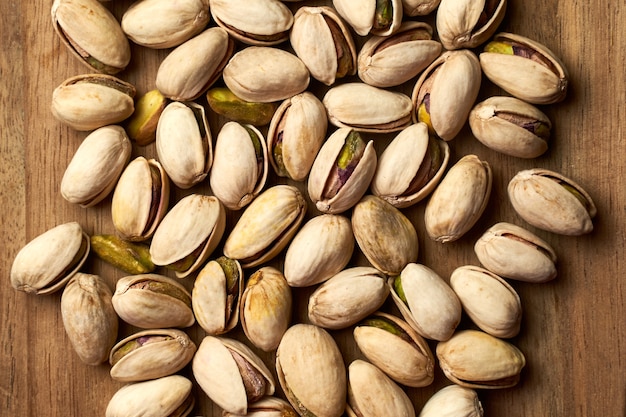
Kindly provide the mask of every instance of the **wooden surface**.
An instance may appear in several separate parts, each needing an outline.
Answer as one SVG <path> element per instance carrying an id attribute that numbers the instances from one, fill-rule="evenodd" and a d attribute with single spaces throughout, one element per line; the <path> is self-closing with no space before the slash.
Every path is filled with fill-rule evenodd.
<path id="1" fill-rule="evenodd" d="M 428 240 L 423 227 L 423 204 L 404 210 L 417 227 L 420 243 L 419 260 L 447 279 L 456 266 L 479 263 L 471 248 L 484 229 L 499 221 L 509 221 L 529 228 L 550 243 L 558 253 L 558 278 L 546 284 L 511 283 L 520 294 L 524 310 L 521 333 L 511 341 L 525 353 L 528 363 L 516 388 L 478 392 L 487 416 L 624 416 L 626 411 L 626 297 L 624 260 L 626 199 L 625 138 L 626 100 L 624 1 L 587 3 L 549 0 L 511 0 L 501 29 L 534 38 L 560 55 L 570 74 L 570 88 L 565 102 L 542 108 L 555 125 L 549 151 L 535 160 L 522 160 L 495 153 L 473 139 L 467 127 L 451 144 L 453 161 L 471 152 L 490 162 L 494 172 L 494 187 L 487 212 L 461 241 L 444 246 Z M 12 259 L 24 244 L 53 226 L 75 220 L 90 234 L 113 233 L 109 198 L 94 208 L 84 209 L 66 202 L 59 193 L 59 184 L 67 164 L 86 133 L 77 133 L 55 121 L 49 110 L 52 90 L 66 78 L 88 71 L 71 56 L 53 32 L 50 16 L 51 1 L 29 2 L 2 1 L 0 7 L 3 52 L 0 56 L 0 163 L 3 254 L 0 266 L 0 416 L 102 416 L 112 394 L 124 384 L 111 380 L 108 365 L 85 366 L 73 351 L 62 325 L 59 305 L 61 293 L 38 297 L 15 291 L 8 280 Z M 518 170 L 543 166 L 575 179 L 590 193 L 599 209 L 593 233 L 579 237 L 558 236 L 529 227 L 513 211 L 506 197 L 506 183 Z M 154 87 L 155 70 L 168 51 L 152 51 L 133 45 L 131 66 L 118 76 L 136 85 L 139 95 Z M 433 385 L 408 391 L 418 412 L 433 392 L 449 383 L 439 370 Z M 103 276 L 111 288 L 124 273 L 92 257 L 83 269 Z M 359 356 L 349 331 L 333 332 L 345 354 L 346 363 Z M 197 405 L 193 415 L 218 416 L 221 411 L 196 387 Z M 307 320 L 303 312 L 310 289 L 294 291 L 297 302 L 294 320 Z M 107 3 L 119 19 L 130 1 L 121 0 Z M 190 192 L 209 192 L 206 184 L 184 192 L 175 189 L 173 201 Z M 132 155 L 155 155 L 153 144 L 143 148 L 135 146 Z M 485 80 L 480 99 L 500 92 Z M 188 331 L 198 343 L 204 334 L 197 326 Z M 380 151 L 390 136 L 375 137 Z M 212 116 L 214 138 L 222 121 Z M 125 324 L 120 330 L 120 338 L 134 331 Z M 260 354 L 271 365 L 273 353 Z M 355 254 L 354 263 L 364 263 L 362 255 Z M 231 335 L 244 340 L 240 329 Z M 321 84 L 312 81 L 312 88 L 321 90 Z M 229 228 L 237 215 L 229 215 Z M 181 373 L 191 376 L 189 366 Z M 184 282 L 191 289 L 192 277 Z M 470 327 L 467 318 L 460 327 Z"/>

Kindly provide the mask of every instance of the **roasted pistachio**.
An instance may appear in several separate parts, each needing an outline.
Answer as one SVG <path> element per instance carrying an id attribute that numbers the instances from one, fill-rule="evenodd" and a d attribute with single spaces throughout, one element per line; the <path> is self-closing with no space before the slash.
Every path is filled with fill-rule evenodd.
<path id="1" fill-rule="evenodd" d="M 143 146 L 150 144 L 156 139 L 156 130 L 159 118 L 167 103 L 167 100 L 158 89 L 154 89 L 147 92 L 138 99 L 135 104 L 135 109 L 133 113 L 126 123 L 126 130 L 130 139 L 135 141 L 138 145 Z"/>
<path id="2" fill-rule="evenodd" d="M 350 25 L 358 35 L 363 36 L 370 34 L 385 36 L 389 35 L 395 32 L 402 21 L 403 9 L 401 0 L 333 0 L 333 5 L 337 11 Z"/>
<path id="3" fill-rule="evenodd" d="M 433 394 L 431 398 L 425 403 L 418 417 L 440 417 L 444 415 L 463 417 L 483 417 L 483 408 L 476 391 L 470 388 L 463 387 L 456 384 L 452 384 L 444 387 Z"/>
<path id="4" fill-rule="evenodd" d="M 139 274 L 154 272 L 155 266 L 150 259 L 149 246 L 141 243 L 126 241 L 115 235 L 93 235 L 91 238 L 91 247 L 98 257 L 118 268 L 130 274 Z"/>
<path id="5" fill-rule="evenodd" d="M 493 35 L 504 18 L 506 7 L 506 0 L 441 0 L 437 10 L 436 26 L 438 34 L 444 47 L 449 50 L 464 48 L 474 48 L 485 42 Z"/>
<path id="6" fill-rule="evenodd" d="M 206 95 L 207 100 L 209 105 L 214 112 L 234 121 L 244 124 L 250 124 L 256 126 L 263 126 L 269 124 L 279 105 L 275 102 L 265 103 L 245 101 L 236 96 L 232 91 L 225 87 L 216 87 L 209 90 Z"/>

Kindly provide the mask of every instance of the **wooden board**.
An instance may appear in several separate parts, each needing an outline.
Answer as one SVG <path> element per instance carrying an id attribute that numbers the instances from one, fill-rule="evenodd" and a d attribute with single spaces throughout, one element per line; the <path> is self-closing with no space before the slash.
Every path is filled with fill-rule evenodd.
<path id="1" fill-rule="evenodd" d="M 451 144 L 453 161 L 472 152 L 491 163 L 494 173 L 494 186 L 487 211 L 475 227 L 459 242 L 443 245 L 428 240 L 423 227 L 423 203 L 404 211 L 417 227 L 420 243 L 419 261 L 431 267 L 446 279 L 457 266 L 479 263 L 471 248 L 483 230 L 500 220 L 528 226 L 513 211 L 506 197 L 506 183 L 518 170 L 535 167 L 550 168 L 574 179 L 590 192 L 598 208 L 594 232 L 580 237 L 562 237 L 527 226 L 552 245 L 558 254 L 558 278 L 546 284 L 512 283 L 521 296 L 524 312 L 521 334 L 511 340 L 525 353 L 528 363 L 516 388 L 478 392 L 487 416 L 620 416 L 626 413 L 626 346 L 624 264 L 626 199 L 625 138 L 626 101 L 624 1 L 587 4 L 576 2 L 511 0 L 501 29 L 534 38 L 556 52 L 567 66 L 571 83 L 565 102 L 542 108 L 555 125 L 549 151 L 535 160 L 522 160 L 495 153 L 474 140 L 467 126 Z M 59 307 L 61 293 L 37 297 L 14 291 L 8 280 L 13 257 L 24 244 L 55 225 L 77 220 L 89 234 L 112 233 L 109 198 L 94 208 L 84 209 L 64 201 L 58 190 L 64 170 L 85 134 L 76 132 L 54 120 L 49 109 L 52 90 L 69 76 L 88 72 L 63 46 L 53 31 L 50 16 L 51 1 L 41 2 L 1 2 L 3 52 L 0 56 L 0 163 L 3 254 L 0 272 L 0 414 L 8 416 L 79 416 L 102 415 L 112 394 L 124 384 L 111 380 L 108 365 L 85 366 L 73 351 L 64 330 Z M 168 51 L 149 50 L 132 45 L 132 65 L 118 76 L 136 85 L 139 95 L 153 88 L 156 69 Z M 439 370 L 430 387 L 407 389 L 418 412 L 428 398 L 448 382 Z M 84 269 L 102 275 L 111 287 L 124 273 L 92 257 Z M 349 330 L 333 332 L 345 355 L 346 364 L 360 356 Z M 193 415 L 218 416 L 221 412 L 196 385 L 194 392 L 197 402 Z M 293 320 L 304 320 L 309 289 L 293 291 L 297 306 Z M 119 19 L 131 1 L 121 0 L 107 3 Z M 173 202 L 191 192 L 208 192 L 207 184 L 188 191 L 174 190 Z M 133 148 L 133 156 L 156 154 L 153 145 Z M 485 80 L 480 99 L 501 92 Z M 204 334 L 197 326 L 188 331 L 198 343 Z M 211 116 L 214 137 L 224 120 Z M 379 152 L 392 136 L 376 137 Z M 273 353 L 260 353 L 269 365 L 273 362 Z M 120 338 L 135 330 L 123 324 Z M 365 263 L 363 256 L 356 254 L 353 263 Z M 313 91 L 323 91 L 321 84 L 312 82 Z M 231 336 L 245 340 L 239 328 Z M 460 327 L 472 326 L 466 318 Z M 189 366 L 181 373 L 191 377 Z M 230 214 L 230 226 L 238 215 Z M 192 278 L 183 282 L 191 289 Z M 410 90 L 413 80 L 402 88 Z"/>

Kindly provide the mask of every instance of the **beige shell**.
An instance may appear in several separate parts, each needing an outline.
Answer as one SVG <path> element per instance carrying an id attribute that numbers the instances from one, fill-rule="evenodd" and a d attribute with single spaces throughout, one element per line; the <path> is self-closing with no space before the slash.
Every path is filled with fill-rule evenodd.
<path id="1" fill-rule="evenodd" d="M 501 222 L 494 225 L 484 232 L 474 245 L 474 250 L 481 264 L 489 270 L 503 277 L 527 282 L 540 283 L 549 281 L 555 278 L 557 274 L 556 264 L 558 256 L 549 244 L 528 230 L 510 223 Z"/>
<path id="2" fill-rule="evenodd" d="M 401 24 L 403 15 L 402 0 L 389 0 L 388 2 L 392 10 L 392 15 L 389 22 L 382 26 L 377 25 L 376 20 L 376 10 L 378 2 L 375 0 L 333 0 L 333 5 L 341 17 L 345 19 L 357 34 L 361 36 L 366 36 L 370 34 L 381 36 L 387 36 L 395 32 Z"/>
<path id="3" fill-rule="evenodd" d="M 418 417 L 440 417 L 443 415 L 447 416 L 468 417 L 483 417 L 483 411 L 482 405 L 475 390 L 454 384 L 448 385 L 434 393 L 425 403 Z"/>
<path id="4" fill-rule="evenodd" d="M 113 125 L 100 128 L 92 132 L 83 140 L 73 156 L 64 173 L 60 187 L 60 192 L 64 199 L 71 203 L 77 204 L 85 208 L 96 205 L 108 196 L 115 186 L 123 170 L 130 159 L 132 147 L 129 138 L 121 126 Z"/>
<path id="5" fill-rule="evenodd" d="M 112 292 L 102 278 L 97 275 L 79 273 L 75 274 L 65 288 L 61 297 L 61 313 L 64 328 L 71 343 L 80 360 L 88 365 L 99 365 L 108 359 L 109 351 L 116 341 L 118 329 L 118 317 L 112 305 Z"/>
<path id="6" fill-rule="evenodd" d="M 31 294 L 48 294 L 62 289 L 75 273 L 77 273 L 87 259 L 90 252 L 90 239 L 78 222 L 68 222 L 56 226 L 47 230 L 34 238 L 19 250 L 13 261 L 10 273 L 10 281 L 14 289 Z"/>
<path id="7" fill-rule="evenodd" d="M 344 411 L 346 403 L 347 385 L 345 367 L 341 353 L 333 337 L 325 330 L 311 324 L 298 323 L 289 328 L 284 335 L 276 351 L 276 370 L 280 384 L 290 403 L 300 414 L 309 413 L 318 417 L 340 417 Z"/>
<path id="8" fill-rule="evenodd" d="M 506 0 L 499 0 L 494 4 L 488 0 L 441 0 L 437 10 L 436 22 L 437 32 L 444 47 L 448 50 L 464 48 L 475 48 L 488 40 L 496 31 L 505 16 L 506 6 Z"/>
<path id="9" fill-rule="evenodd" d="M 592 219 L 597 213 L 596 206 L 587 192 L 578 184 L 559 173 L 545 169 L 536 168 L 518 172 L 510 181 L 507 188 L 510 201 L 518 215 L 533 226 L 558 234 L 575 236 L 590 233 L 593 229 Z"/>
<path id="10" fill-rule="evenodd" d="M 427 15 L 436 10 L 440 3 L 440 0 L 402 0 L 403 10 L 403 14 L 407 16 L 423 16 Z"/>
<path id="11" fill-rule="evenodd" d="M 261 417 L 298 417 L 298 415 L 288 402 L 278 397 L 267 396 L 262 399 L 249 405 L 246 414 L 223 411 L 222 417 L 242 417 L 246 416 Z"/>

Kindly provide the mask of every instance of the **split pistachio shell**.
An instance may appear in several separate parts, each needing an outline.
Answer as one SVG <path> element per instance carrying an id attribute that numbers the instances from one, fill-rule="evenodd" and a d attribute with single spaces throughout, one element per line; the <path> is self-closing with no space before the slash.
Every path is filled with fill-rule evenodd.
<path id="1" fill-rule="evenodd" d="M 597 213 L 596 206 L 587 192 L 579 185 L 572 180 L 559 173 L 545 169 L 537 168 L 518 172 L 510 181 L 508 185 L 508 192 L 509 198 L 517 214 L 530 224 L 541 229 L 559 234 L 575 236 L 590 233 L 593 229 L 592 219 Z"/>
<path id="2" fill-rule="evenodd" d="M 96 205 L 111 193 L 130 158 L 132 145 L 122 126 L 113 125 L 99 128 L 88 135 L 79 146 L 67 167 L 62 178 L 60 189 L 62 197 L 71 203 L 77 204 L 85 208 Z"/>
<path id="3" fill-rule="evenodd" d="M 475 390 L 454 384 L 445 387 L 434 393 L 428 401 L 424 405 L 418 417 L 437 417 L 446 416 L 469 417 L 483 417 L 483 411 L 482 405 Z"/>
<path id="4" fill-rule="evenodd" d="M 461 0 L 441 0 L 437 10 L 436 26 L 438 34 L 444 47 L 449 50 L 464 48 L 474 48 L 485 42 L 494 34 L 504 17 L 506 9 L 506 0 Z"/>
<path id="5" fill-rule="evenodd" d="M 224 411 L 222 415 L 225 417 L 242 417 L 246 416 L 261 417 L 298 417 L 298 415 L 288 402 L 278 397 L 268 396 L 248 406 L 247 414 L 235 413 Z"/>
<path id="6" fill-rule="evenodd" d="M 430 238 L 441 243 L 451 242 L 459 239 L 473 227 L 484 211 L 488 203 L 492 184 L 492 172 L 488 163 L 479 159 L 476 155 L 467 155 L 462 158 L 450 169 L 434 191 L 426 206 L 424 217 L 426 230 Z"/>
<path id="7" fill-rule="evenodd" d="M 402 0 L 403 10 L 403 14 L 407 16 L 423 16 L 427 15 L 436 10 L 440 3 L 440 0 Z"/>
<path id="8" fill-rule="evenodd" d="M 363 36 L 370 34 L 382 36 L 387 36 L 395 32 L 402 21 L 403 13 L 402 0 L 387 0 L 383 1 L 369 0 L 333 0 L 333 5 L 337 11 L 348 23 L 358 35 Z"/>
<path id="9" fill-rule="evenodd" d="M 500 222 L 489 228 L 475 243 L 474 250 L 481 264 L 489 270 L 503 277 L 522 281 L 538 283 L 546 282 L 555 278 L 557 274 L 556 264 L 557 260 L 557 255 L 549 244 L 531 232 L 521 227 L 505 222 Z"/>
<path id="10" fill-rule="evenodd" d="M 58 225 L 37 236 L 20 249 L 13 261 L 10 274 L 11 285 L 17 290 L 32 294 L 48 294 L 61 289 L 83 265 L 90 253 L 90 238 L 76 221 Z"/>

